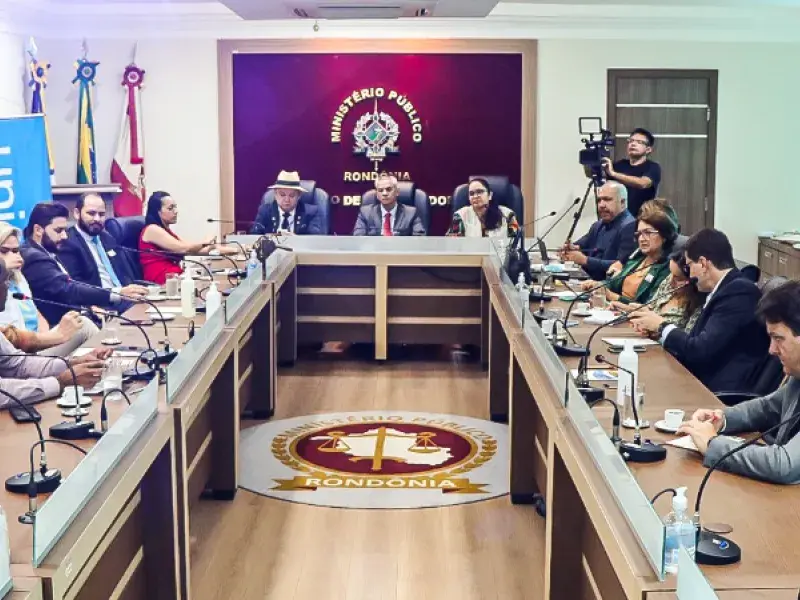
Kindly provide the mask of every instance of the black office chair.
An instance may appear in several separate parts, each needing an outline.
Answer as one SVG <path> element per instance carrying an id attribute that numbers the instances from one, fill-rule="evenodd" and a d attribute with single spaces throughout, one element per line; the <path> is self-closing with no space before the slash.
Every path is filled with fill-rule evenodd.
<path id="1" fill-rule="evenodd" d="M 134 216 L 132 217 L 116 217 L 107 219 L 105 225 L 106 230 L 110 233 L 121 246 L 138 251 L 140 235 L 145 225 L 145 216 Z M 133 271 L 136 280 L 143 281 L 143 274 L 138 254 L 130 252 L 128 255 L 128 259 Z"/>
<path id="2" fill-rule="evenodd" d="M 524 200 L 520 188 L 510 182 L 508 176 L 502 176 L 490 175 L 486 176 L 480 175 L 471 175 L 469 181 L 477 178 L 485 179 L 488 183 L 494 199 L 499 205 L 507 207 L 514 212 L 518 222 L 521 226 L 525 223 L 524 214 Z M 458 186 L 453 193 L 452 200 L 452 213 L 458 210 L 469 204 L 468 190 L 469 184 L 467 183 Z"/>
<path id="3" fill-rule="evenodd" d="M 749 392 L 736 392 L 722 391 L 715 394 L 722 402 L 729 406 L 735 405 L 750 399 L 765 396 L 777 390 L 784 380 L 783 366 L 778 358 L 768 354 L 764 359 L 757 372 Z M 784 284 L 788 278 L 777 276 L 769 279 L 759 286 L 763 295 Z"/>
<path id="4" fill-rule="evenodd" d="M 315 180 L 301 180 L 299 185 L 308 191 L 303 193 L 298 201 L 317 206 L 321 216 L 322 226 L 322 235 L 328 235 L 330 231 L 330 199 L 329 195 L 324 189 L 317 187 Z M 275 202 L 275 190 L 269 188 L 262 197 L 262 204 L 270 204 Z"/>
<path id="5" fill-rule="evenodd" d="M 416 184 L 408 181 L 401 181 L 397 183 L 398 191 L 398 202 L 407 206 L 415 207 L 425 229 L 427 236 L 430 228 L 430 202 L 428 194 L 422 190 L 416 188 Z M 373 188 L 364 193 L 361 201 L 363 207 L 378 202 L 376 190 Z"/>

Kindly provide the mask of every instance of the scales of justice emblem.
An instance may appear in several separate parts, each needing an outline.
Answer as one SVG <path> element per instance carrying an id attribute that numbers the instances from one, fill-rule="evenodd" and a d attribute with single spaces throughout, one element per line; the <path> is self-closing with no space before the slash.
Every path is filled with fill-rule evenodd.
<path id="1" fill-rule="evenodd" d="M 380 112 L 378 108 L 377 99 L 375 100 L 373 112 L 364 114 L 357 122 L 353 133 L 355 140 L 354 154 L 364 155 L 373 162 L 376 170 L 380 162 L 389 154 L 399 154 L 397 143 L 400 133 L 398 124 L 391 116 L 384 112 Z"/>

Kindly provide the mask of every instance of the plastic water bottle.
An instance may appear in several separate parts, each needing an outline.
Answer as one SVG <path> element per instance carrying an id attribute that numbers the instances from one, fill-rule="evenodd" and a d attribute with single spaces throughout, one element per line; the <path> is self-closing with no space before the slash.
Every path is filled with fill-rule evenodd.
<path id="1" fill-rule="evenodd" d="M 207 291 L 205 300 L 206 312 L 206 318 L 210 319 L 215 312 L 220 308 L 222 300 L 221 294 L 217 287 L 216 282 L 212 281 Z"/>
<path id="2" fill-rule="evenodd" d="M 634 340 L 624 340 L 624 349 L 620 355 L 618 363 L 620 367 L 618 375 L 617 398 L 617 403 L 621 412 L 624 412 L 627 396 L 634 397 L 633 383 L 629 374 L 622 369 L 625 369 L 634 373 L 636 382 L 639 382 L 638 365 L 638 356 L 634 349 Z"/>
<path id="3" fill-rule="evenodd" d="M 250 277 L 251 273 L 257 269 L 259 263 L 257 257 L 255 250 L 251 250 L 250 256 L 247 262 L 246 267 L 246 276 Z"/>
<path id="4" fill-rule="evenodd" d="M 665 549 L 665 570 L 669 573 L 677 573 L 678 567 L 678 556 L 680 548 L 684 547 L 692 558 L 694 558 L 696 546 L 696 531 L 694 521 L 687 513 L 688 502 L 686 495 L 687 487 L 676 488 L 676 493 L 672 501 L 673 510 L 665 517 L 664 522 L 666 528 Z"/>
<path id="5" fill-rule="evenodd" d="M 518 277 L 518 281 L 515 287 L 518 293 L 523 311 L 529 311 L 530 307 L 530 291 L 529 287 L 526 282 L 524 273 L 520 273 Z"/>
<path id="6" fill-rule="evenodd" d="M 183 277 L 181 281 L 181 313 L 184 318 L 193 318 L 196 316 L 195 295 L 195 283 L 191 276 L 190 269 L 186 268 L 184 271 Z"/>

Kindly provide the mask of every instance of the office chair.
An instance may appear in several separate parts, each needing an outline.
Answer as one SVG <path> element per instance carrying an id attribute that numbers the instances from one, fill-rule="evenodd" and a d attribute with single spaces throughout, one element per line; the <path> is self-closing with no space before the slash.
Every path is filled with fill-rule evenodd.
<path id="1" fill-rule="evenodd" d="M 115 217 L 107 219 L 105 225 L 106 231 L 114 237 L 118 244 L 126 248 L 138 250 L 139 246 L 139 239 L 142 231 L 145 225 L 145 216 L 133 216 L 131 217 Z M 138 283 L 148 284 L 143 280 L 143 274 L 141 265 L 138 255 L 134 253 L 128 253 L 128 261 L 133 270 L 133 274 Z"/>
<path id="2" fill-rule="evenodd" d="M 429 235 L 430 223 L 430 202 L 428 194 L 422 190 L 417 188 L 415 183 L 407 181 L 401 181 L 397 183 L 398 191 L 398 202 L 407 206 L 415 207 L 425 229 L 427 235 Z M 362 197 L 362 206 L 372 205 L 378 202 L 376 190 L 373 188 L 364 193 Z"/>
<path id="3" fill-rule="evenodd" d="M 487 175 L 489 176 L 477 175 L 473 175 L 468 179 L 471 181 L 478 177 L 486 180 L 489 184 L 493 197 L 498 204 L 506 207 L 513 211 L 521 227 L 525 223 L 524 214 L 524 200 L 521 191 L 519 187 L 509 182 L 509 178 L 505 176 Z M 451 214 L 469 204 L 468 191 L 469 183 L 458 185 L 453 193 Z"/>
<path id="4" fill-rule="evenodd" d="M 324 189 L 317 187 L 315 180 L 301 180 L 299 185 L 308 191 L 301 194 L 299 201 L 307 204 L 311 204 L 317 206 L 322 222 L 322 235 L 328 235 L 330 231 L 330 196 Z M 275 190 L 269 188 L 262 197 L 262 204 L 270 204 L 275 202 Z"/>

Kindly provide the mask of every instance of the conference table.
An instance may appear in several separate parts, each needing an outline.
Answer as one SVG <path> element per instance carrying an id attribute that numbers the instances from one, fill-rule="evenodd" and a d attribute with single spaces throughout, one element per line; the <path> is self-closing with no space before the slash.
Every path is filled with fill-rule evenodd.
<path id="1" fill-rule="evenodd" d="M 61 487 L 48 497 L 41 496 L 34 527 L 16 522 L 27 509 L 27 497 L 0 492 L 0 504 L 8 514 L 12 573 L 21 593 L 35 581 L 42 598 L 192 598 L 190 532 L 193 512 L 202 498 L 232 499 L 238 488 L 238 446 L 242 419 L 269 419 L 280 400 L 277 393 L 278 365 L 294 364 L 300 346 L 335 341 L 373 344 L 375 361 L 390 360 L 396 344 L 461 344 L 477 346 L 488 373 L 487 418 L 509 422 L 511 437 L 511 503 L 527 503 L 542 495 L 547 511 L 546 598 L 674 598 L 678 579 L 693 576 L 726 593 L 757 590 L 768 599 L 800 589 L 800 564 L 789 542 L 800 529 L 798 491 L 717 473 L 709 485 L 703 507 L 703 520 L 730 522 L 744 555 L 741 565 L 700 569 L 692 563 L 676 577 L 663 577 L 663 527 L 658 515 L 670 510 L 665 498 L 654 511 L 647 499 L 663 487 L 685 485 L 694 493 L 704 470 L 697 457 L 670 448 L 667 460 L 655 465 L 625 465 L 608 438 L 609 412 L 587 407 L 567 373 L 572 364 L 557 357 L 502 268 L 505 248 L 486 239 L 306 237 L 293 236 L 233 290 L 225 274 L 214 276 L 228 295 L 222 308 L 210 317 L 200 314 L 188 320 L 175 313 L 178 302 L 162 299 L 155 304 L 175 318 L 144 327 L 154 347 L 168 339 L 179 355 L 165 368 L 162 382 L 136 383 L 132 403 L 109 402 L 109 429 L 102 439 L 77 442 L 89 455 L 56 445 L 48 449 L 49 464 L 65 474 Z M 673 359 L 656 347 L 641 357 L 640 372 L 647 387 L 646 416 L 653 422 L 668 407 L 712 406 L 719 402 Z M 31 425 L 19 425 L 2 413 L 0 427 L 6 477 L 27 468 L 29 447 L 37 438 Z M 63 419 L 56 404 L 50 401 L 39 405 L 44 430 Z M 117 327 L 123 344 L 144 349 L 143 336 L 134 327 Z M 147 306 L 134 306 L 125 317 L 150 317 Z M 592 328 L 582 325 L 571 330 L 579 340 L 587 337 Z M 100 397 L 94 396 L 90 417 L 97 421 Z M 251 245 L 257 238 L 243 235 L 232 240 Z M 100 346 L 104 331 L 85 347 Z M 648 429 L 648 438 L 665 439 Z"/>

